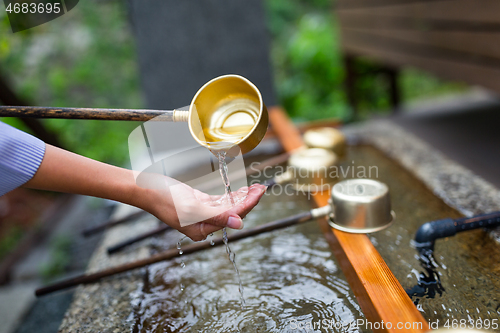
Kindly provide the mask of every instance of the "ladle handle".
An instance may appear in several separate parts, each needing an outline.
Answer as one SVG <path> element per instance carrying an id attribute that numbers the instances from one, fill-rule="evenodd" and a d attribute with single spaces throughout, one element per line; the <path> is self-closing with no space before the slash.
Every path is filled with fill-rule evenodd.
<path id="1" fill-rule="evenodd" d="M 68 107 L 64 108 L 32 106 L 0 106 L 0 117 L 16 117 L 39 118 L 74 119 L 109 120 L 143 121 L 147 121 L 157 117 L 157 121 L 178 122 L 186 122 L 188 119 L 189 111 L 177 110 L 169 110 L 129 109 L 114 109 L 92 108 L 72 108 Z"/>
<path id="2" fill-rule="evenodd" d="M 82 236 L 87 237 L 91 236 L 95 234 L 103 231 L 111 227 L 127 222 L 132 221 L 141 217 L 144 215 L 149 214 L 145 211 L 141 210 L 130 214 L 119 219 L 113 220 L 109 220 L 105 222 L 102 224 L 85 229 L 82 232 Z"/>
<path id="3" fill-rule="evenodd" d="M 78 276 L 57 282 L 51 285 L 40 288 L 35 291 L 36 296 L 40 296 L 60 290 L 72 287 L 81 284 L 86 284 L 96 282 L 103 278 L 127 271 L 135 269 L 180 256 L 178 249 L 174 248 L 158 254 L 150 256 L 150 257 L 92 273 Z M 281 229 L 287 227 L 312 220 L 314 218 L 312 211 L 308 211 L 292 216 L 271 222 L 248 229 L 237 232 L 228 236 L 228 241 L 235 241 L 275 230 Z M 212 246 L 209 242 L 199 242 L 183 246 L 183 254 L 185 255 L 224 244 L 222 237 L 217 237 L 214 241 Z"/>
<path id="4" fill-rule="evenodd" d="M 268 187 L 268 189 L 272 188 L 273 186 L 277 185 L 277 183 L 275 179 L 274 178 L 272 179 L 267 180 L 262 183 L 261 184 Z"/>

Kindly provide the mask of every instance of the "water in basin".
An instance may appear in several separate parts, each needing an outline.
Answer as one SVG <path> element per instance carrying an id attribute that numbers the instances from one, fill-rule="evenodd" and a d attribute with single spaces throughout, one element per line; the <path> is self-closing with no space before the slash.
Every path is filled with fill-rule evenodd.
<path id="1" fill-rule="evenodd" d="M 448 319 L 466 319 L 468 326 L 470 321 L 484 321 L 495 319 L 500 324 L 500 247 L 482 230 L 474 230 L 436 241 L 434 256 L 438 266 L 434 271 L 437 278 L 433 278 L 421 265 L 416 251 L 410 244 L 420 226 L 426 222 L 450 217 L 457 218 L 462 216 L 433 194 L 426 186 L 400 165 L 387 157 L 379 151 L 369 146 L 350 147 L 348 159 L 356 161 L 356 165 L 378 166 L 378 179 L 388 185 L 390 189 L 393 209 L 396 213 L 396 220 L 390 228 L 370 235 L 371 240 L 401 284 L 410 294 L 425 318 L 434 323 L 438 320 L 441 328 Z M 448 189 L 453 191 L 458 189 Z"/>
<path id="2" fill-rule="evenodd" d="M 218 247 L 199 253 L 184 256 L 179 260 L 160 263 L 150 267 L 144 285 L 134 296 L 135 318 L 134 332 L 287 332 L 294 328 L 322 320 L 330 326 L 350 323 L 364 317 L 326 241 L 315 221 L 306 224 L 276 231 L 232 243 L 231 247 L 238 257 L 238 266 L 244 288 L 246 304 L 242 310 L 237 279 L 223 247 Z M 259 204 L 245 219 L 245 229 L 254 226 L 311 209 L 306 196 L 294 194 L 290 196 L 283 195 L 265 195 Z M 155 242 L 155 251 L 174 247 L 180 235 L 171 233 Z M 346 325 L 330 331 L 339 332 L 357 332 Z M 296 332 L 306 332 L 306 330 L 292 330 Z M 180 266 L 183 260 L 185 267 Z M 182 282 L 183 290 L 179 287 Z"/>

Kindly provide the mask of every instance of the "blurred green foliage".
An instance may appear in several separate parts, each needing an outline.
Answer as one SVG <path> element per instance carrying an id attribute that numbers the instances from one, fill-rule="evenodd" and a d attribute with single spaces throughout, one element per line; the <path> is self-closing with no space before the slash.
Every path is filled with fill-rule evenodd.
<path id="1" fill-rule="evenodd" d="M 0 11 L 0 70 L 9 80 L 19 95 L 27 101 L 36 105 L 88 107 L 140 108 L 144 106 L 141 98 L 134 40 L 126 14 L 126 2 L 115 0 L 102 1 L 88 0 L 82 1 L 69 13 L 47 24 L 15 34 L 11 33 L 5 11 Z M 264 0 L 267 16 L 267 23 L 272 39 L 271 51 L 277 93 L 281 103 L 292 117 L 301 120 L 311 120 L 334 117 L 347 121 L 352 120 L 352 112 L 348 104 L 343 84 L 345 74 L 340 46 L 339 31 L 334 13 L 332 0 Z M 139 124 L 126 122 L 62 120 L 44 120 L 48 127 L 59 134 L 66 147 L 80 154 L 99 160 L 121 165 L 128 161 L 127 136 Z M 404 102 L 411 101 L 422 97 L 433 96 L 464 90 L 463 85 L 443 82 L 427 74 L 409 69 L 402 72 L 400 83 Z M 361 76 L 356 85 L 361 119 L 374 112 L 383 112 L 390 108 L 386 87 L 387 83 L 382 75 Z M 367 61 L 359 61 L 356 65 L 359 72 L 370 71 L 374 65 Z M 26 130 L 18 119 L 6 119 L 9 123 Z"/>
<path id="2" fill-rule="evenodd" d="M 345 74 L 340 44 L 339 30 L 334 11 L 334 0 L 265 0 L 268 19 L 268 27 L 272 37 L 272 56 L 277 90 L 281 103 L 292 116 L 304 120 L 310 120 L 326 118 L 337 118 L 347 121 L 352 120 L 352 114 L 343 85 Z M 390 102 L 387 89 L 388 85 L 387 78 L 382 74 L 366 75 L 378 67 L 366 59 L 358 59 L 355 64 L 356 72 L 360 74 L 355 87 L 361 120 L 374 112 L 380 113 L 390 111 Z M 408 102 L 416 99 L 463 91 L 466 87 L 462 84 L 444 82 L 428 74 L 412 69 L 405 69 L 401 72 L 399 85 L 401 89 L 403 102 Z"/>
<path id="3" fill-rule="evenodd" d="M 39 105 L 77 107 L 144 108 L 140 90 L 134 40 L 128 20 L 125 3 L 120 1 L 80 1 L 79 5 L 67 14 L 49 23 L 12 35 L 4 10 L 0 22 L 0 71 L 6 76 L 21 98 L 32 104 Z M 58 134 L 66 147 L 75 152 L 99 160 L 121 165 L 128 161 L 127 137 L 138 124 L 129 122 L 48 119 L 44 121 L 48 128 Z M 18 119 L 8 119 L 7 122 L 22 129 L 27 130 Z"/>

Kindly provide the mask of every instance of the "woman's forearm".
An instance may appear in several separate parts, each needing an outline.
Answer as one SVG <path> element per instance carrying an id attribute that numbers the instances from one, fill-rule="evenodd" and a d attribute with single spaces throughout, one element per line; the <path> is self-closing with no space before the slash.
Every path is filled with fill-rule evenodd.
<path id="1" fill-rule="evenodd" d="M 109 199 L 137 206 L 146 210 L 148 191 L 137 186 L 132 171 L 103 163 L 84 157 L 50 145 L 46 145 L 46 149 L 44 157 L 40 166 L 33 178 L 23 186 L 30 188 L 86 195 Z"/>

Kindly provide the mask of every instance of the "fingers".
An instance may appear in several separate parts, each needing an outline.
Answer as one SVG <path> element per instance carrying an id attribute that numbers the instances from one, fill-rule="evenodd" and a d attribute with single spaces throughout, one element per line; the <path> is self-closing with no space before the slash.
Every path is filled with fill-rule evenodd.
<path id="1" fill-rule="evenodd" d="M 243 224 L 242 218 L 237 215 L 232 215 L 228 217 L 227 227 L 234 229 L 238 229 L 239 230 L 243 229 L 244 223 Z"/>
<path id="2" fill-rule="evenodd" d="M 199 224 L 199 233 L 203 240 L 209 235 L 213 233 L 222 229 L 224 228 L 222 227 L 202 222 L 200 223 Z M 234 219 L 239 226 L 232 229 L 242 229 L 243 227 L 243 222 L 240 217 L 236 216 L 232 216 L 228 219 Z"/>
<path id="3" fill-rule="evenodd" d="M 220 230 L 225 226 L 219 226 L 203 222 L 200 222 L 180 229 L 178 230 L 187 236 L 194 241 L 202 241 L 206 239 L 208 235 Z M 235 217 L 231 216 L 231 218 L 235 218 L 239 222 L 240 227 L 234 229 L 239 229 L 243 228 L 243 223 L 241 219 L 237 216 Z"/>
<path id="4" fill-rule="evenodd" d="M 196 242 L 196 241 L 200 241 L 205 240 L 207 236 L 211 233 L 210 229 L 206 229 L 206 223 L 202 222 L 201 222 L 194 224 L 181 228 L 178 229 L 179 231 L 187 236 L 192 240 Z"/>
<path id="5" fill-rule="evenodd" d="M 266 186 L 258 184 L 255 184 L 249 187 L 247 196 L 244 201 L 229 210 L 217 215 L 202 222 L 196 223 L 185 227 L 180 230 L 194 241 L 200 241 L 205 239 L 208 235 L 225 227 L 228 227 L 232 229 L 242 229 L 244 225 L 242 218 L 246 216 L 259 201 L 265 192 Z"/>

